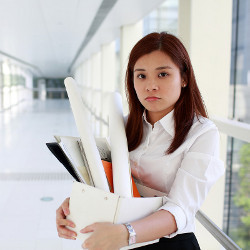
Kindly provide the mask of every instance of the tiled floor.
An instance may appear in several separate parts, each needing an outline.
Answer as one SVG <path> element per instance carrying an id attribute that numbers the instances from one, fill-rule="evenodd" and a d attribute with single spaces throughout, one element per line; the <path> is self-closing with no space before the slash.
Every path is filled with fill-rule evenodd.
<path id="1" fill-rule="evenodd" d="M 18 106 L 12 109 L 0 114 L 0 250 L 77 250 L 81 249 L 81 242 L 60 239 L 57 235 L 55 224 L 55 212 L 57 208 L 66 197 L 70 195 L 72 180 L 61 164 L 54 158 L 45 145 L 46 142 L 54 141 L 53 135 L 67 135 L 78 136 L 72 113 L 67 100 L 48 100 L 46 101 L 40 101 L 24 102 Z M 51 199 L 51 201 L 42 201 L 40 198 Z"/>

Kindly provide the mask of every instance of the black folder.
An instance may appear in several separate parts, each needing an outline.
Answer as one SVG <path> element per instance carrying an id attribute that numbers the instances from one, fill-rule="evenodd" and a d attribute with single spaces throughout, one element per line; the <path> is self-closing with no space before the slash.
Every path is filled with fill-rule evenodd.
<path id="1" fill-rule="evenodd" d="M 61 148 L 56 141 L 51 143 L 46 143 L 47 146 L 52 153 L 62 164 L 76 181 L 81 182 L 83 182 L 78 174 L 74 169 L 74 168 L 70 161 Z"/>

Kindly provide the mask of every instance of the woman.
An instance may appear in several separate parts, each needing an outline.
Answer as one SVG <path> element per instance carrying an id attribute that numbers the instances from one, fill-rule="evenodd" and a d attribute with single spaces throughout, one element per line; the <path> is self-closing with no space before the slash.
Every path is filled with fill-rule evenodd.
<path id="1" fill-rule="evenodd" d="M 133 176 L 144 185 L 167 194 L 164 205 L 154 213 L 142 219 L 123 225 L 107 223 L 97 223 L 88 226 L 81 231 L 83 233 L 94 232 L 83 244 L 83 248 L 93 249 L 118 249 L 129 244 L 149 241 L 160 238 L 159 243 L 148 245 L 139 249 L 200 249 L 194 234 L 194 225 L 195 215 L 205 198 L 212 185 L 224 172 L 223 164 L 219 159 L 219 136 L 217 128 L 207 117 L 206 111 L 195 78 L 192 66 L 187 52 L 182 43 L 174 36 L 163 32 L 161 33 L 152 33 L 143 38 L 135 45 L 130 54 L 126 76 L 126 86 L 129 105 L 129 113 L 126 125 L 126 129 L 132 172 Z M 66 220 L 65 216 L 69 213 L 67 198 L 57 211 L 57 227 L 60 238 L 75 238 L 75 233 L 65 228 L 66 225 L 74 226 L 72 222 Z"/>

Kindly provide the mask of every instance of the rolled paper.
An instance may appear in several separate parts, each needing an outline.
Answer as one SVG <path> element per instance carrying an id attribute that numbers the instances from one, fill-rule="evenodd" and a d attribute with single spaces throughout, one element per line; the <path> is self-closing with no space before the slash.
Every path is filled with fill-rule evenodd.
<path id="1" fill-rule="evenodd" d="M 103 166 L 101 160 L 100 155 L 95 142 L 94 136 L 91 130 L 91 128 L 87 119 L 87 111 L 83 103 L 83 101 L 78 88 L 76 82 L 73 78 L 69 77 L 64 80 L 66 89 L 69 99 L 74 117 L 76 124 L 86 156 L 94 184 L 94 186 L 103 190 L 109 192 L 109 188 L 108 183 Z"/>
<path id="2" fill-rule="evenodd" d="M 128 149 L 127 140 L 124 123 L 122 103 L 121 97 L 119 93 L 110 93 L 109 124 L 109 130 L 111 153 L 112 163 L 113 177 L 114 193 L 119 195 L 123 197 L 132 197 L 132 189 L 131 172 Z"/>

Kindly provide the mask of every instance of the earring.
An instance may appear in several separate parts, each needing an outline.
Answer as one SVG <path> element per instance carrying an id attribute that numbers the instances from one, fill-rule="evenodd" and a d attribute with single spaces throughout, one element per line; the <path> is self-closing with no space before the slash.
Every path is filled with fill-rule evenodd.
<path id="1" fill-rule="evenodd" d="M 182 81 L 182 86 L 183 88 L 186 87 L 186 83 L 184 79 Z"/>

